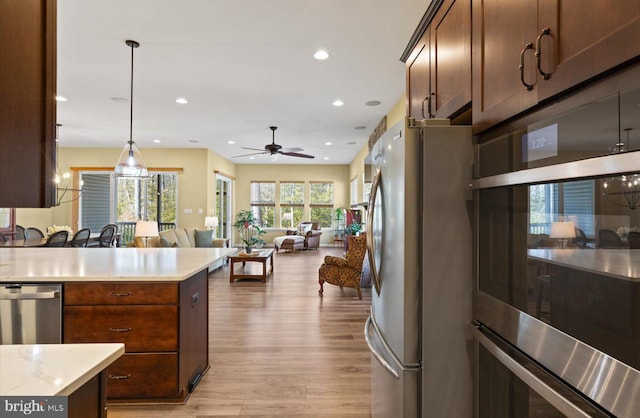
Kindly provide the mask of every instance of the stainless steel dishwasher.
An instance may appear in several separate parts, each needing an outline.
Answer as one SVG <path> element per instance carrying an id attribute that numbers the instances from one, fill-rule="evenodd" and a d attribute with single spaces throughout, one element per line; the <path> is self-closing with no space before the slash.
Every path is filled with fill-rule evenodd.
<path id="1" fill-rule="evenodd" d="M 61 343 L 61 284 L 2 284 L 0 288 L 0 344 L 4 345 L 11 344 L 36 344 Z"/>

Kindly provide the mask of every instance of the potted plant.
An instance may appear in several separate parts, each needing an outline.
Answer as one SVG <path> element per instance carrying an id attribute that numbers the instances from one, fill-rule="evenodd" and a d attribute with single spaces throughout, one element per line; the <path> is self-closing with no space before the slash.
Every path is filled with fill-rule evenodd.
<path id="1" fill-rule="evenodd" d="M 353 222 L 345 227 L 344 233 L 347 235 L 359 235 L 362 230 L 362 227 L 363 223 Z"/>
<path id="2" fill-rule="evenodd" d="M 245 249 L 246 253 L 251 253 L 251 250 L 254 245 L 259 244 L 263 245 L 267 242 L 260 238 L 265 232 L 256 222 L 252 211 L 248 210 L 242 210 L 237 215 L 233 225 L 234 229 L 238 231 L 242 241 L 245 245 Z"/>

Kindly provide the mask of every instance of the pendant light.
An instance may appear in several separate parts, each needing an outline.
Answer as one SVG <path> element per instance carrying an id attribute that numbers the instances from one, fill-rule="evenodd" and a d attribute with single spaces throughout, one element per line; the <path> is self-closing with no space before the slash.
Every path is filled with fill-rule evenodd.
<path id="1" fill-rule="evenodd" d="M 115 175 L 119 177 L 148 177 L 148 172 L 141 155 L 135 143 L 132 138 L 133 116 L 133 68 L 134 48 L 139 48 L 139 43 L 132 40 L 127 40 L 125 44 L 131 48 L 131 76 L 130 99 L 130 132 L 129 141 L 125 145 L 115 168 Z"/>

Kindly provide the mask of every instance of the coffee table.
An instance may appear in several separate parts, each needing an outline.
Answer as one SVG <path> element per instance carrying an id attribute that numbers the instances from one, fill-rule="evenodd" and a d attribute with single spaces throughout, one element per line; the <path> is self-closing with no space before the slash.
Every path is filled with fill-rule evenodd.
<path id="1" fill-rule="evenodd" d="M 268 276 L 273 273 L 273 249 L 264 249 L 260 250 L 254 250 L 249 254 L 242 252 L 229 256 L 230 264 L 230 283 L 233 283 L 237 279 L 249 278 L 256 279 L 256 278 L 261 279 L 262 282 L 266 282 Z M 262 264 L 262 273 L 256 273 L 256 269 L 246 265 L 247 262 L 260 263 Z M 236 270 L 234 264 L 242 262 L 242 267 L 240 267 Z M 270 261 L 270 267 L 267 271 L 267 262 Z"/>

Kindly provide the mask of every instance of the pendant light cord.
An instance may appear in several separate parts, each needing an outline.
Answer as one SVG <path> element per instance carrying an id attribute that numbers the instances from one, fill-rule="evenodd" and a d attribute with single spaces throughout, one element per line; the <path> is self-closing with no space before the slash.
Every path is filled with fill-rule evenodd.
<path id="1" fill-rule="evenodd" d="M 129 144 L 131 149 L 133 142 L 132 138 L 133 116 L 133 86 L 134 64 L 134 50 L 135 44 L 131 43 L 131 67 L 130 90 L 130 135 Z"/>

